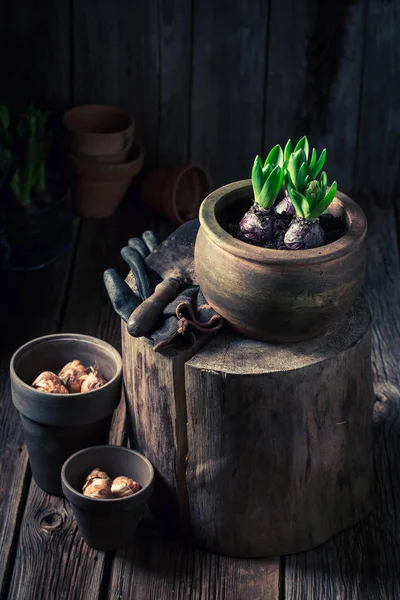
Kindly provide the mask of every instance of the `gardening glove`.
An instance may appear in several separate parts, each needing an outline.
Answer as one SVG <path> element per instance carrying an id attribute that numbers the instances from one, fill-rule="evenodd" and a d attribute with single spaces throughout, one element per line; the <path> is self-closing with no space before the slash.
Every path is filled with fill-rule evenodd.
<path id="1" fill-rule="evenodd" d="M 212 335 L 218 332 L 223 324 L 223 319 L 207 303 L 199 287 L 195 285 L 189 285 L 180 291 L 175 299 L 166 306 L 157 324 L 148 337 L 152 342 L 155 351 L 172 346 L 183 349 L 192 346 L 202 335 Z M 153 251 L 158 244 L 156 237 L 153 232 L 147 231 L 142 235 L 142 239 L 136 238 L 129 239 L 128 246 L 121 249 L 121 254 L 128 265 L 136 283 L 137 295 L 114 269 L 108 269 L 104 274 L 104 280 L 107 291 L 115 311 L 126 323 L 134 309 L 152 294 L 156 285 L 161 281 L 160 277 L 145 265 L 144 260 L 149 253 Z"/>

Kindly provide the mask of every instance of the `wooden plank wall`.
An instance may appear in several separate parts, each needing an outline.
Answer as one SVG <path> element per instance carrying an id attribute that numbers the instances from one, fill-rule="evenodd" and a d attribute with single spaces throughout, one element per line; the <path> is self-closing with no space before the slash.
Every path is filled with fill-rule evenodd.
<path id="1" fill-rule="evenodd" d="M 377 193 L 382 202 L 391 198 L 398 190 L 400 153 L 400 49 L 396 34 L 400 21 L 399 0 L 255 0 L 251 3 L 244 0 L 147 0 L 143 2 L 127 0 L 58 0 L 56 4 L 16 0 L 8 5 L 12 15 L 0 21 L 0 63 L 3 67 L 0 82 L 0 97 L 21 104 L 31 99 L 57 109 L 81 102 L 110 102 L 130 110 L 136 116 L 137 130 L 147 148 L 147 165 L 199 162 L 209 169 L 215 186 L 248 176 L 254 155 L 277 143 L 306 133 L 319 148 L 326 146 L 329 150 L 327 167 L 342 191 L 349 192 L 356 187 L 366 187 Z"/>

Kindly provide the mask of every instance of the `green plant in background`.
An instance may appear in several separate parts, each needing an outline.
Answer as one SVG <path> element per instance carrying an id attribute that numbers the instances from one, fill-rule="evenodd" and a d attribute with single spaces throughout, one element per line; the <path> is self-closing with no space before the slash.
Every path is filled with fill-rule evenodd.
<path id="1" fill-rule="evenodd" d="M 12 129 L 10 112 L 6 104 L 0 104 L 0 174 L 3 174 L 8 168 L 11 162 L 13 137 Z"/>
<path id="2" fill-rule="evenodd" d="M 34 192 L 42 197 L 46 195 L 46 161 L 52 145 L 52 135 L 47 127 L 48 113 L 40 110 L 31 104 L 26 111 L 20 114 L 15 127 L 16 137 L 16 145 L 15 168 L 11 180 L 11 188 L 18 202 L 25 207 L 31 204 Z"/>

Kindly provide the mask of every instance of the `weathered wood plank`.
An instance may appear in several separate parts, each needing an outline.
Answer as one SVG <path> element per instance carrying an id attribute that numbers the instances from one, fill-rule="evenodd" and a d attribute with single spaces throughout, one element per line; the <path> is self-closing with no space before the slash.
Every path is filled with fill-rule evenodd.
<path id="1" fill-rule="evenodd" d="M 73 32 L 74 59 L 73 66 L 73 103 L 111 103 L 130 111 L 135 116 L 137 133 L 143 140 L 149 162 L 156 162 L 158 151 L 159 99 L 158 0 L 146 0 L 146 2 L 133 2 L 129 0 L 119 0 L 113 3 L 106 0 L 73 0 L 74 27 Z"/>
<path id="2" fill-rule="evenodd" d="M 62 109 L 69 105 L 70 99 L 70 0 L 60 0 L 55 3 L 49 3 L 45 6 L 36 1 L 22 0 L 3 5 L 4 13 L 0 23 L 0 58 L 2 69 L 0 88 L 1 99 L 9 102 L 13 105 L 24 107 L 31 102 L 35 102 L 41 107 L 47 107 L 53 109 Z"/>
<path id="3" fill-rule="evenodd" d="M 201 164 L 209 170 L 215 187 L 237 180 L 248 178 L 255 154 L 261 152 L 263 135 L 262 128 L 264 108 L 264 87 L 266 63 L 265 49 L 266 45 L 268 2 L 264 0 L 254 0 L 250 5 L 244 0 L 239 0 L 233 3 L 227 0 L 216 3 L 194 0 L 194 21 L 191 132 L 191 161 Z"/>
<path id="4" fill-rule="evenodd" d="M 108 600 L 118 600 L 131 598 L 137 600 L 150 600 L 158 598 L 165 600 L 184 600 L 188 598 L 195 600 L 278 600 L 280 591 L 279 572 L 279 560 L 271 559 L 235 559 L 205 552 L 180 543 L 168 541 L 155 529 L 150 525 L 144 523 L 139 527 L 135 544 L 129 549 L 117 552 L 109 589 Z"/>
<path id="5" fill-rule="evenodd" d="M 159 26 L 160 74 L 159 89 L 160 123 L 158 144 L 159 154 L 159 163 L 165 165 L 186 164 L 188 155 L 190 103 L 191 59 L 191 3 L 186 0 L 165 0 L 159 3 Z"/>
<path id="6" fill-rule="evenodd" d="M 98 598 L 104 580 L 108 582 L 108 565 L 106 553 L 89 548 L 80 538 L 68 502 L 61 498 L 45 494 L 32 480 L 22 521 L 9 598 L 17 600 L 36 598 L 56 598 L 72 600 L 84 597 L 89 600 Z M 85 333 L 100 337 L 120 349 L 120 328 L 119 319 L 114 313 L 103 287 L 102 274 L 104 269 L 122 262 L 118 257 L 120 249 L 130 237 L 142 231 L 142 225 L 132 212 L 128 199 L 113 218 L 102 221 L 87 221 L 83 223 L 75 259 L 67 306 L 61 328 L 64 331 Z M 110 436 L 111 443 L 120 444 L 124 439 L 124 405 L 118 408 L 113 420 L 114 428 Z"/>
<path id="7" fill-rule="evenodd" d="M 285 143 L 288 138 L 297 139 L 306 134 L 317 149 L 328 148 L 327 175 L 338 181 L 339 189 L 346 193 L 352 190 L 356 151 L 359 101 L 362 73 L 362 54 L 366 0 L 342 0 L 333 3 L 309 0 L 271 0 L 271 12 L 269 32 L 265 130 L 265 151 L 277 143 Z"/>
<path id="8" fill-rule="evenodd" d="M 1 475 L 0 494 L 0 546 L 3 559 L 0 562 L 0 598 L 5 596 L 14 560 L 20 522 L 30 480 L 30 472 L 28 468 L 28 457 L 18 413 L 12 404 L 8 373 L 11 354 L 22 344 L 33 338 L 55 332 L 58 328 L 59 320 L 63 305 L 72 253 L 60 261 L 40 271 L 27 273 L 3 272 L 0 275 L 2 286 L 8 293 L 1 296 L 0 322 L 2 354 L 0 362 L 0 468 Z"/>
<path id="9" fill-rule="evenodd" d="M 400 48 L 398 42 L 398 32 L 400 24 L 400 4 L 395 0 L 368 0 L 368 19 L 366 25 L 366 36 L 359 139 L 356 169 L 356 183 L 360 186 L 376 192 L 382 202 L 388 203 L 397 194 L 397 206 L 400 205 L 398 198 L 400 157 L 400 150 L 398 142 L 400 131 L 400 88 L 398 84 L 400 76 Z"/>
<path id="10" fill-rule="evenodd" d="M 400 468 L 398 458 L 400 450 L 400 377 L 398 366 L 400 358 L 400 263 L 397 248 L 397 238 L 393 209 L 372 212 L 369 220 L 367 297 L 373 314 L 373 339 L 372 362 L 377 391 L 390 400 L 390 413 L 381 428 L 381 434 L 375 448 L 376 496 L 374 509 L 370 516 L 354 528 L 337 536 L 326 544 L 313 551 L 286 558 L 285 585 L 285 598 L 292 600 L 329 600 L 333 597 L 337 600 L 389 600 L 400 597 L 399 569 L 400 559 L 400 500 L 398 492 L 400 485 Z"/>

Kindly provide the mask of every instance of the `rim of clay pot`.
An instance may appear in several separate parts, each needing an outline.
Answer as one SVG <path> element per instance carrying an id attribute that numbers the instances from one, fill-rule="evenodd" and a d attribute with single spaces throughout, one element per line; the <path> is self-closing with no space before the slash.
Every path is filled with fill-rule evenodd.
<path id="1" fill-rule="evenodd" d="M 116 445 L 101 445 L 97 446 L 92 446 L 79 451 L 69 457 L 62 466 L 61 473 L 61 478 L 62 482 L 72 495 L 74 495 L 86 502 L 101 504 L 108 503 L 108 504 L 112 503 L 113 504 L 131 500 L 134 498 L 137 500 L 142 496 L 147 496 L 149 489 L 151 489 L 154 484 L 154 470 L 153 466 L 147 457 L 140 453 L 132 449 Z M 108 499 L 102 498 L 93 498 L 85 495 L 74 488 L 69 482 L 65 473 L 69 463 L 76 459 L 78 456 L 99 449 L 106 449 L 112 452 L 116 449 L 138 456 L 139 458 L 143 460 L 149 469 L 150 475 L 150 482 L 133 495 L 120 498 L 112 498 Z"/>
<path id="2" fill-rule="evenodd" d="M 110 174 L 117 178 L 126 176 L 126 172 L 137 170 L 137 165 L 141 164 L 144 160 L 145 152 L 143 144 L 137 140 L 133 143 L 132 150 L 132 154 L 136 149 L 136 153 L 134 157 L 127 161 L 122 163 L 109 163 L 111 164 L 95 162 L 83 156 L 72 153 L 68 153 L 68 158 L 74 171 L 78 174 L 91 177 L 95 179 L 107 179 Z"/>
<path id="3" fill-rule="evenodd" d="M 188 172 L 193 171 L 197 171 L 202 178 L 203 176 L 205 185 L 208 189 L 208 195 L 212 184 L 210 175 L 202 166 L 198 165 L 188 165 L 176 169 L 176 176 L 172 188 L 172 197 L 173 199 L 171 207 L 174 214 L 175 218 L 179 223 L 183 224 L 185 221 L 182 216 L 182 207 L 179 208 L 178 192 L 180 184 L 182 179 Z M 199 208 L 203 199 L 199 198 L 199 202 L 195 208 Z"/>
<path id="4" fill-rule="evenodd" d="M 91 336 L 73 333 L 57 333 L 39 337 L 29 341 L 18 348 L 14 353 L 10 362 L 10 370 L 11 376 L 15 378 L 21 386 L 29 391 L 29 392 L 41 397 L 44 402 L 47 397 L 52 399 L 56 398 L 59 400 L 64 399 L 67 403 L 72 397 L 92 395 L 101 390 L 106 389 L 109 385 L 120 377 L 122 372 L 122 359 L 119 353 L 113 346 L 102 340 Z M 17 373 L 15 366 L 19 357 L 25 353 L 31 347 L 38 346 L 54 339 L 79 342 L 82 341 L 95 345 L 99 345 L 108 348 L 114 359 L 117 367 L 115 375 L 101 387 L 87 392 L 78 392 L 66 394 L 60 394 L 52 392 L 44 392 L 36 389 L 22 380 Z"/>
<path id="5" fill-rule="evenodd" d="M 135 122 L 133 117 L 127 112 L 114 106 L 103 104 L 87 104 L 74 107 L 66 111 L 63 116 L 63 122 L 67 128 L 76 133 L 95 138 L 101 136 L 113 137 L 118 136 L 129 131 L 133 127 Z M 82 119 L 85 113 L 89 113 L 93 111 L 96 111 L 105 115 L 113 115 L 122 119 L 120 120 L 126 120 L 126 126 L 120 128 L 116 128 L 115 131 L 105 132 L 107 131 L 91 131 L 79 126 L 79 119 Z"/>
<path id="6" fill-rule="evenodd" d="M 355 246 L 363 243 L 367 230 L 367 222 L 364 213 L 359 205 L 346 195 L 338 191 L 330 207 L 338 209 L 345 215 L 347 231 L 341 238 L 327 245 L 311 249 L 294 251 L 263 248 L 248 244 L 233 237 L 220 224 L 216 215 L 217 210 L 222 210 L 239 199 L 251 201 L 252 195 L 252 187 L 251 180 L 242 180 L 224 186 L 212 192 L 203 202 L 200 208 L 199 217 L 201 226 L 206 234 L 220 247 L 227 252 L 254 262 L 294 265 L 318 263 L 328 261 L 347 254 L 353 250 Z"/>

